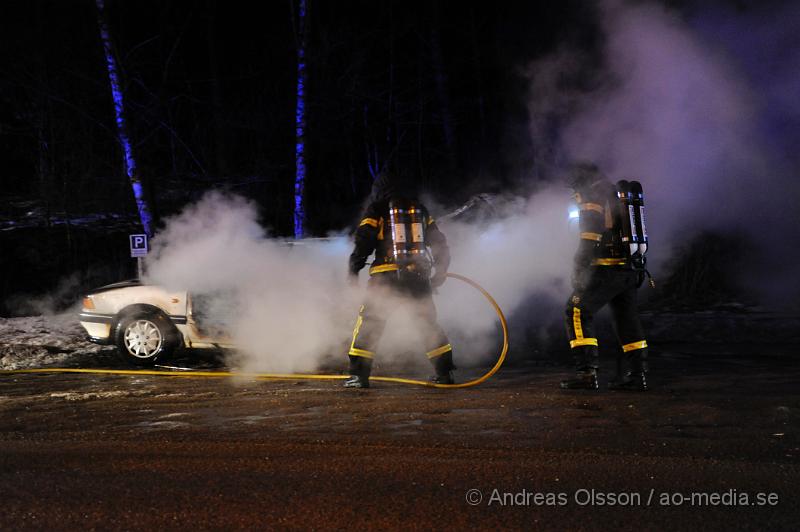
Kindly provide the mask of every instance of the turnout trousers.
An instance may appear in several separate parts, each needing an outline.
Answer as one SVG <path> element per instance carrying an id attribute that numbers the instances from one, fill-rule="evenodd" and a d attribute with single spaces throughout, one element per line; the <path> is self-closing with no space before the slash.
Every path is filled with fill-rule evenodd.
<path id="1" fill-rule="evenodd" d="M 621 375 L 628 371 L 639 372 L 647 372 L 647 344 L 639 317 L 637 306 L 637 290 L 640 283 L 640 272 L 624 268 L 593 266 L 585 288 L 574 291 L 567 302 L 565 316 L 565 326 L 576 368 L 580 372 L 596 371 L 599 367 L 598 344 L 594 326 L 594 316 L 607 303 L 612 311 L 613 325 L 620 347 L 617 359 L 617 372 Z"/>
<path id="2" fill-rule="evenodd" d="M 387 320 L 398 305 L 411 305 L 415 329 L 419 334 L 425 347 L 427 356 L 438 375 L 443 375 L 454 369 L 452 348 L 445 333 L 437 321 L 437 315 L 429 279 L 411 273 L 400 275 L 395 271 L 372 274 L 368 282 L 366 298 L 360 309 L 353 333 L 352 343 L 349 350 L 350 374 L 368 377 L 377 346 L 385 327 Z"/>

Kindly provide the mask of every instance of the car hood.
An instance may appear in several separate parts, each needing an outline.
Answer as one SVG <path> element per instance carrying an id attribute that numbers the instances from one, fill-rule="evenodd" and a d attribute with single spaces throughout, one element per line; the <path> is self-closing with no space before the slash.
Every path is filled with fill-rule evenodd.
<path id="1" fill-rule="evenodd" d="M 141 286 L 142 282 L 138 279 L 133 279 L 114 283 L 96 288 L 87 292 L 87 295 L 90 295 L 105 291 L 124 288 L 135 286 Z"/>

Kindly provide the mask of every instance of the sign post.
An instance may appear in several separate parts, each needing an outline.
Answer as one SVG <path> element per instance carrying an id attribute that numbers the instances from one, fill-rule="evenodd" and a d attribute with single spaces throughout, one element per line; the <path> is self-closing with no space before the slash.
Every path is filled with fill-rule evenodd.
<path id="1" fill-rule="evenodd" d="M 141 280 L 143 272 L 143 262 L 142 258 L 147 256 L 149 248 L 148 238 L 146 234 L 129 234 L 130 246 L 130 252 L 132 257 L 137 259 L 137 270 L 138 278 Z"/>

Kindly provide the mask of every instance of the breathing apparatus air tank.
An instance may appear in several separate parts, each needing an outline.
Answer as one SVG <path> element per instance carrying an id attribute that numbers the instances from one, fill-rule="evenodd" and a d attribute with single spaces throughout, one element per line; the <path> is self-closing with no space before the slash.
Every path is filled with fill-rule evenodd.
<path id="1" fill-rule="evenodd" d="M 621 180 L 616 183 L 617 192 L 617 196 L 619 203 L 619 211 L 621 223 L 621 239 L 624 245 L 628 245 L 628 251 L 630 258 L 639 252 L 639 234 L 637 230 L 635 210 L 633 203 L 633 195 L 631 189 L 631 183 L 626 180 Z"/>
<path id="2" fill-rule="evenodd" d="M 392 242 L 392 254 L 400 275 L 409 272 L 428 278 L 432 265 L 425 241 L 425 215 L 420 204 L 412 200 L 404 199 L 392 199 L 389 204 L 389 220 Z"/>
<path id="3" fill-rule="evenodd" d="M 644 198 L 642 186 L 638 181 L 630 181 L 630 187 L 637 230 L 639 237 L 639 254 L 643 256 L 646 252 L 648 247 L 648 238 L 645 220 L 644 207 Z"/>

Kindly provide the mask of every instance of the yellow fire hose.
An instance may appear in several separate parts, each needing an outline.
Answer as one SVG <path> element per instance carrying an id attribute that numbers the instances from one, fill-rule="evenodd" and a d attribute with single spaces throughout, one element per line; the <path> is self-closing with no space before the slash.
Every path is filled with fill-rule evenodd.
<path id="1" fill-rule="evenodd" d="M 7 370 L 0 370 L 0 374 L 49 373 L 73 373 L 119 375 L 146 375 L 188 377 L 240 377 L 271 380 L 296 380 L 300 379 L 315 380 L 336 380 L 350 378 L 346 375 L 298 374 L 244 373 L 221 371 L 178 371 L 87 369 L 71 368 L 35 368 L 33 369 Z M 487 380 L 498 371 L 505 359 L 509 346 L 507 321 L 501 309 L 493 297 L 482 287 L 474 281 L 464 276 L 448 272 L 447 277 L 463 281 L 478 290 L 490 303 L 499 317 L 503 334 L 503 343 L 501 351 L 497 360 L 493 367 L 483 375 L 471 381 L 455 384 L 438 384 L 427 381 L 393 377 L 371 376 L 371 381 L 387 382 L 416 385 L 439 388 L 465 388 L 475 386 Z"/>

